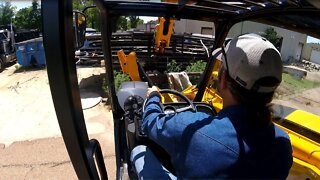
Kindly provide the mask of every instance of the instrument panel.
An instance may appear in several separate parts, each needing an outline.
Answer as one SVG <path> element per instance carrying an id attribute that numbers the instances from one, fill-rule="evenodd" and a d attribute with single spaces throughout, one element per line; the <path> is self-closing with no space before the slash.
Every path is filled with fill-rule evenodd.
<path id="1" fill-rule="evenodd" d="M 172 103 L 163 103 L 163 110 L 165 114 L 172 114 L 176 113 L 177 109 L 185 108 L 185 107 L 189 106 L 189 104 L 184 102 L 176 102 Z M 217 113 L 215 109 L 210 105 L 206 103 L 200 102 L 195 102 L 193 103 L 195 107 L 197 112 L 203 112 L 211 116 L 215 116 Z"/>

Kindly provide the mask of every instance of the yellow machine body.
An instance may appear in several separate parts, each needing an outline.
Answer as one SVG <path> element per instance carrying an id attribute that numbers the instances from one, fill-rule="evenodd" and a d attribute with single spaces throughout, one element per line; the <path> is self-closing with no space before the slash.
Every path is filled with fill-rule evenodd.
<path id="1" fill-rule="evenodd" d="M 202 100 L 202 102 L 205 102 L 212 105 L 218 113 L 222 108 L 223 106 L 223 100 L 219 94 L 218 95 L 217 90 L 218 72 L 220 67 L 222 63 L 222 61 L 218 60 L 216 60 L 214 65 L 212 73 L 210 79 L 210 83 L 209 81 L 208 85 L 205 90 Z M 190 99 L 193 100 L 195 97 L 198 91 L 196 85 L 192 85 L 181 92 L 185 95 Z"/>
<path id="2" fill-rule="evenodd" d="M 125 55 L 124 51 L 122 49 L 118 51 L 117 54 L 120 64 L 122 70 L 124 74 L 128 74 L 130 77 L 132 81 L 141 81 L 141 80 L 138 69 L 137 58 L 136 53 L 133 51 L 128 54 L 130 55 Z"/>
<path id="3" fill-rule="evenodd" d="M 291 170 L 290 175 L 294 177 L 306 179 L 320 179 L 320 143 L 312 140 L 290 129 L 283 126 L 279 122 L 278 126 L 288 133 L 290 138 L 293 149 L 294 165 Z M 320 117 L 316 115 L 300 110 L 294 110 L 284 118 L 284 121 L 298 125 L 303 132 L 307 130 L 319 135 L 320 133 Z"/>

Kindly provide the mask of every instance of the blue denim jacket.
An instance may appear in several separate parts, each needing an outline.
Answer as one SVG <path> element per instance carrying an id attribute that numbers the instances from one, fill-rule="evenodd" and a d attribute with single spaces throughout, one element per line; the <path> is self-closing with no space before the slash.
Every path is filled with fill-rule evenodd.
<path id="1" fill-rule="evenodd" d="M 142 128 L 149 138 L 164 148 L 171 157 L 171 161 L 176 172 L 178 178 L 199 178 L 203 179 L 212 178 L 270 178 L 285 179 L 287 176 L 292 165 L 292 147 L 288 135 L 282 130 L 272 123 L 266 127 L 258 129 L 253 128 L 246 120 L 247 109 L 241 106 L 227 107 L 220 111 L 217 116 L 213 117 L 201 112 L 183 112 L 170 115 L 164 114 L 161 107 L 159 94 L 153 93 L 146 104 L 143 119 Z"/>

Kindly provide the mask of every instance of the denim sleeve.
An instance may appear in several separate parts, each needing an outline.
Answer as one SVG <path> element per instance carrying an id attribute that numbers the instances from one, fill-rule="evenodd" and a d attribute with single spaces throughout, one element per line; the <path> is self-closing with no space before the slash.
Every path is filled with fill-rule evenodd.
<path id="1" fill-rule="evenodd" d="M 181 133 L 183 127 L 180 126 L 176 123 L 180 120 L 179 114 L 168 115 L 163 112 L 160 102 L 160 95 L 157 93 L 152 93 L 145 106 L 145 110 L 143 116 L 143 120 L 142 127 L 143 131 L 147 134 L 148 138 L 152 140 L 164 148 L 169 154 L 175 152 L 179 146 L 179 142 L 176 141 L 179 136 L 180 131 Z"/>

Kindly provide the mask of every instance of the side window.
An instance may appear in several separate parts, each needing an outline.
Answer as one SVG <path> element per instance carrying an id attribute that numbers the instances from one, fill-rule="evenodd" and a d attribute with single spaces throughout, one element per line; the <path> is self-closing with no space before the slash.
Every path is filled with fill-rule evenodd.
<path id="1" fill-rule="evenodd" d="M 283 69 L 282 82 L 276 92 L 273 103 L 276 103 L 292 107 L 296 109 L 300 109 L 315 114 L 320 115 L 320 99 L 315 99 L 320 97 L 316 95 L 320 92 L 320 40 L 302 33 L 265 24 L 249 21 L 245 21 L 234 25 L 229 32 L 227 37 L 232 38 L 244 33 L 256 33 L 268 39 L 279 51 L 282 57 Z"/>

